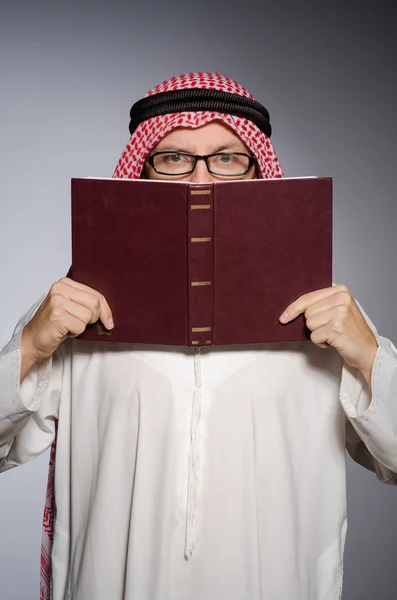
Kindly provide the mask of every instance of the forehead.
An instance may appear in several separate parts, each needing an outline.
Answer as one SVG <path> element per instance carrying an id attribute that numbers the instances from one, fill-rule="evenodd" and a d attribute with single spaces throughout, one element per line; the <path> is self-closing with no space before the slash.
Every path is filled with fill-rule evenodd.
<path id="1" fill-rule="evenodd" d="M 247 149 L 239 136 L 230 128 L 217 120 L 197 128 L 187 128 L 183 127 L 177 128 L 165 136 L 156 146 L 152 151 L 160 151 L 164 149 L 175 149 L 189 151 L 196 153 L 208 153 L 220 147 L 230 148 L 232 150 L 237 150 L 246 151 Z"/>

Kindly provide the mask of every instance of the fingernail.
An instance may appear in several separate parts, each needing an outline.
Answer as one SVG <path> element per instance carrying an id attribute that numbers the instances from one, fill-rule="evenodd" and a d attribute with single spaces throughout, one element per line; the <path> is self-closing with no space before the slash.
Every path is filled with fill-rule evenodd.
<path id="1" fill-rule="evenodd" d="M 289 313 L 285 312 L 279 317 L 280 322 L 285 323 L 288 319 L 288 314 Z"/>
<path id="2" fill-rule="evenodd" d="M 107 323 L 107 328 L 110 329 L 114 328 L 114 322 L 112 318 L 110 318 Z"/>

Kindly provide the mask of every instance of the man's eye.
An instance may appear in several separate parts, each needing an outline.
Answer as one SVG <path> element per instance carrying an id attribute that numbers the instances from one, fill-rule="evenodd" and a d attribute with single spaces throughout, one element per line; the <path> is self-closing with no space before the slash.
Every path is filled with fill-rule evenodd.
<path id="1" fill-rule="evenodd" d="M 181 156 L 179 153 L 172 153 L 174 154 L 164 155 L 163 156 L 163 160 L 168 161 L 166 162 L 176 163 L 180 162 L 182 157 Z"/>
<path id="2" fill-rule="evenodd" d="M 235 156 L 232 154 L 219 154 L 217 158 L 218 158 L 219 162 L 220 162 L 223 164 L 228 164 L 234 161 L 235 160 Z"/>
<path id="3" fill-rule="evenodd" d="M 188 156 L 184 155 L 180 153 L 173 153 L 171 154 L 163 155 L 163 160 L 169 164 L 174 164 L 189 163 L 192 159 Z"/>

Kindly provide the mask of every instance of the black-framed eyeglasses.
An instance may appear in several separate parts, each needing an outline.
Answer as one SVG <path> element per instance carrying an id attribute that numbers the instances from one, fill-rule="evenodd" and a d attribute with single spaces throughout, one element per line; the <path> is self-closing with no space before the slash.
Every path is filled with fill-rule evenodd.
<path id="1" fill-rule="evenodd" d="M 256 158 L 244 153 L 237 152 L 229 153 L 225 153 L 221 152 L 207 155 L 198 155 L 182 152 L 176 152 L 165 151 L 158 152 L 146 158 L 146 160 L 155 171 L 157 173 L 162 175 L 173 176 L 187 175 L 194 171 L 199 160 L 204 160 L 208 170 L 211 174 L 224 177 L 235 177 L 245 175 L 256 162 Z"/>

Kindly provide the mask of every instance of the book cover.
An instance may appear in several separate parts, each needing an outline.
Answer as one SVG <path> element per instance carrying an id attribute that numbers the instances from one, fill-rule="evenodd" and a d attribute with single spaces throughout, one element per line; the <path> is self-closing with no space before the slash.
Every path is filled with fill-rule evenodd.
<path id="1" fill-rule="evenodd" d="M 73 279 L 104 293 L 113 312 L 115 328 L 108 332 L 99 322 L 88 326 L 81 339 L 183 346 L 245 344 L 306 340 L 310 337 L 302 315 L 287 325 L 280 324 L 278 317 L 289 303 L 305 293 L 332 285 L 332 180 L 328 178 L 294 178 L 232 181 L 201 184 L 167 181 L 86 178 L 72 180 L 72 257 Z"/>

